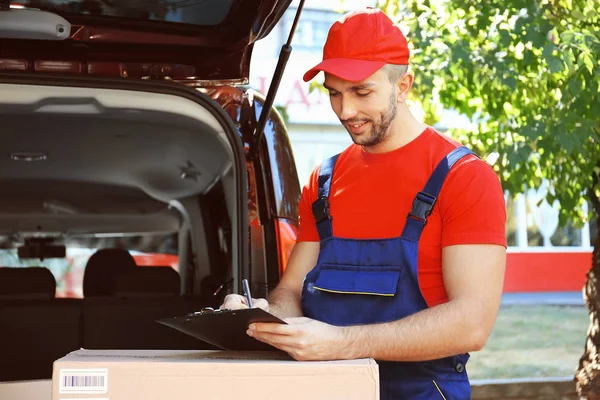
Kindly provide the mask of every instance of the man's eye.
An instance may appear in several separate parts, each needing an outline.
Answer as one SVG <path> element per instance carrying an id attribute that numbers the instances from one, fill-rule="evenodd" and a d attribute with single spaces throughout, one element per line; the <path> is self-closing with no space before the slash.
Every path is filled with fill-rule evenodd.
<path id="1" fill-rule="evenodd" d="M 367 91 L 363 92 L 359 91 L 360 92 L 356 92 L 357 95 L 361 97 L 365 97 L 369 95 L 371 93 Z"/>
<path id="2" fill-rule="evenodd" d="M 335 97 L 339 95 L 339 92 L 331 92 L 330 90 L 329 95 L 331 97 Z"/>

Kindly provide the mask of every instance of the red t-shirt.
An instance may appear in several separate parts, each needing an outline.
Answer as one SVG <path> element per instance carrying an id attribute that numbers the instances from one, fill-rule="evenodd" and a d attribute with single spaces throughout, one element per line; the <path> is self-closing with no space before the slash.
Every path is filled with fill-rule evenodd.
<path id="1" fill-rule="evenodd" d="M 428 126 L 416 139 L 396 150 L 381 154 L 369 154 L 360 146 L 353 144 L 343 151 L 336 162 L 329 197 L 334 236 L 345 238 L 366 239 L 392 238 L 400 236 L 417 192 L 421 191 L 435 168 L 446 155 L 461 144 Z M 441 259 L 442 247 L 463 244 L 494 244 L 506 246 L 505 226 L 506 214 L 504 196 L 498 177 L 488 164 L 474 156 L 467 156 L 456 163 L 449 173 L 419 241 L 418 266 L 419 284 L 429 307 L 449 301 L 443 282 Z M 316 168 L 303 190 L 299 210 L 300 231 L 296 241 L 320 241 L 311 207 L 317 197 L 319 168 Z"/>

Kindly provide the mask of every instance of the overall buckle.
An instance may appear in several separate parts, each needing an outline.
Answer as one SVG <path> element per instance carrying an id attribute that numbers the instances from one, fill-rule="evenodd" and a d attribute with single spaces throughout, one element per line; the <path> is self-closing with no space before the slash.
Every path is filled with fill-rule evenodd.
<path id="1" fill-rule="evenodd" d="M 322 197 L 313 202 L 312 207 L 313 214 L 315 218 L 316 223 L 319 223 L 323 221 L 332 219 L 330 213 L 329 205 L 327 197 Z"/>
<path id="2" fill-rule="evenodd" d="M 408 217 L 411 217 L 426 223 L 427 218 L 431 213 L 434 206 L 438 198 L 423 192 L 419 192 L 415 198 L 413 204 L 411 212 L 409 212 Z"/>

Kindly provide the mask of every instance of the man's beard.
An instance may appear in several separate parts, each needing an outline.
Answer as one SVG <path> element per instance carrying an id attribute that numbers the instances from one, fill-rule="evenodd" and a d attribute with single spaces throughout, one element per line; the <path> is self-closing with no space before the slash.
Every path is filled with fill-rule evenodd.
<path id="1" fill-rule="evenodd" d="M 355 144 L 365 147 L 372 147 L 377 145 L 384 141 L 389 136 L 389 129 L 392 122 L 395 119 L 397 111 L 396 98 L 395 90 L 390 98 L 388 109 L 380 115 L 379 121 L 354 119 L 343 121 L 344 125 L 349 124 L 354 124 L 362 122 L 370 122 L 372 127 L 371 130 L 362 135 L 356 137 L 351 134 L 350 135 Z"/>

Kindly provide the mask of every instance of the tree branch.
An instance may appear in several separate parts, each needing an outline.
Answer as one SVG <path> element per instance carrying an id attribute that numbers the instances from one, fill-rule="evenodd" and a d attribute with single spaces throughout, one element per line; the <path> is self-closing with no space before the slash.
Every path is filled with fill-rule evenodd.
<path id="1" fill-rule="evenodd" d="M 593 184 L 592 186 L 588 191 L 588 195 L 596 213 L 596 216 L 600 216 L 600 200 L 596 194 L 595 188 L 599 186 L 598 185 L 600 180 L 598 172 L 594 171 L 592 175 Z M 599 161 L 596 166 L 599 170 L 600 168 L 600 161 Z"/>

